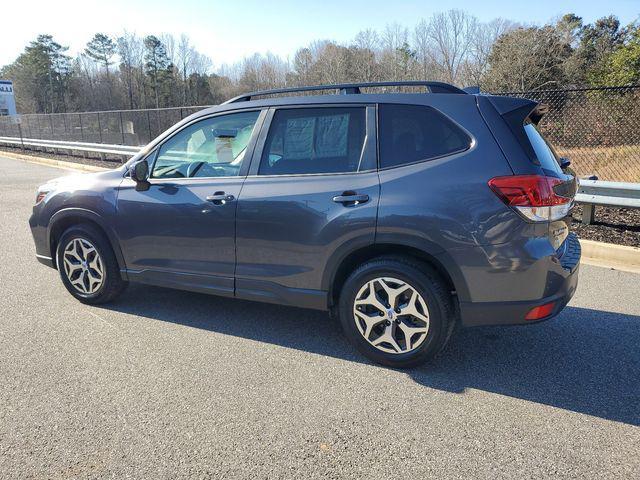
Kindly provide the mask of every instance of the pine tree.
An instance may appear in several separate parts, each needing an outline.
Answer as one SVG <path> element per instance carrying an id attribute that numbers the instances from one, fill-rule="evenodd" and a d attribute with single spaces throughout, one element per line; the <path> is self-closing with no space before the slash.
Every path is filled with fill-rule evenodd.
<path id="1" fill-rule="evenodd" d="M 69 49 L 55 42 L 51 35 L 40 35 L 25 48 L 25 52 L 19 57 L 18 61 L 29 69 L 37 83 L 46 84 L 46 89 L 44 89 L 43 103 L 42 107 L 45 112 L 50 105 L 50 112 L 66 111 L 66 99 L 67 81 L 71 73 L 70 58 L 64 53 Z"/>
<path id="2" fill-rule="evenodd" d="M 145 67 L 146 73 L 150 80 L 155 99 L 156 108 L 160 107 L 160 98 L 164 90 L 167 83 L 168 75 L 173 67 L 167 54 L 165 46 L 156 36 L 151 35 L 144 38 L 145 50 Z"/>
<path id="3" fill-rule="evenodd" d="M 84 52 L 88 57 L 104 66 L 108 78 L 109 75 L 109 67 L 114 62 L 110 61 L 116 52 L 116 43 L 108 36 L 101 33 L 96 33 L 90 42 L 88 42 Z"/>

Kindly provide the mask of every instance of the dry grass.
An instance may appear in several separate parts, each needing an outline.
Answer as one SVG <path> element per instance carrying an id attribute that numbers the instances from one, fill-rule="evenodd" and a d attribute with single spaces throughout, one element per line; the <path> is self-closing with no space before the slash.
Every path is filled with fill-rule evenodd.
<path id="1" fill-rule="evenodd" d="M 584 147 L 570 148 L 556 147 L 557 153 L 561 156 L 568 157 L 572 162 L 571 166 L 579 176 L 596 175 L 602 180 L 633 182 L 640 182 L 640 146 L 636 145 L 604 147 Z"/>

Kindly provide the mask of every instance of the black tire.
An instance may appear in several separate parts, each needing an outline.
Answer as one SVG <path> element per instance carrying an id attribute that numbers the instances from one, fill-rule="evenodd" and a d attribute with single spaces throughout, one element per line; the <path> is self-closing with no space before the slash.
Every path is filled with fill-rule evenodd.
<path id="1" fill-rule="evenodd" d="M 123 292 L 129 283 L 122 279 L 119 266 L 110 243 L 104 234 L 97 228 L 88 224 L 80 224 L 68 228 L 61 236 L 57 244 L 56 253 L 56 262 L 61 279 L 68 292 L 81 302 L 87 304 L 100 304 L 110 302 Z M 87 240 L 94 246 L 102 261 L 103 273 L 102 285 L 94 292 L 83 293 L 73 285 L 67 275 L 64 265 L 64 249 L 73 239 L 82 239 Z"/>
<path id="2" fill-rule="evenodd" d="M 376 363 L 395 368 L 409 368 L 425 363 L 444 349 L 456 325 L 456 312 L 452 293 L 436 270 L 427 264 L 408 257 L 398 256 L 383 256 L 368 261 L 356 269 L 348 278 L 342 287 L 339 303 L 339 317 L 342 328 L 349 341 L 365 356 Z M 357 294 L 366 283 L 379 277 L 392 277 L 407 283 L 419 293 L 426 303 L 429 315 L 429 324 L 426 336 L 418 347 L 406 353 L 388 353 L 379 349 L 366 340 L 356 324 L 353 311 Z"/>

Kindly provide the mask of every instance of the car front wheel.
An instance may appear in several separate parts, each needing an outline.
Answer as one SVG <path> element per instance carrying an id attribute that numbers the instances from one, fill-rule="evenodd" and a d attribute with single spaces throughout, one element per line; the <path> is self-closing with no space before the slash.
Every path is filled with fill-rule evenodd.
<path id="1" fill-rule="evenodd" d="M 56 254 L 57 265 L 63 284 L 72 295 L 81 302 L 89 304 L 97 304 L 109 302 L 119 295 L 128 284 L 120 276 L 118 264 L 110 244 L 104 234 L 91 225 L 78 225 L 69 228 L 63 233 L 58 242 Z"/>

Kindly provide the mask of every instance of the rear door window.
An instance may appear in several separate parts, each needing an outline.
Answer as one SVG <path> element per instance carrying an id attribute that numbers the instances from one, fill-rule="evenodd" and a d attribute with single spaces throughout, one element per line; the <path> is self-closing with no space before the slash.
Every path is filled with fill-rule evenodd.
<path id="1" fill-rule="evenodd" d="M 431 107 L 416 105 L 388 104 L 379 104 L 379 139 L 380 167 L 385 168 L 403 165 L 436 158 L 463 151 L 469 148 L 471 144 L 471 139 L 467 133 L 441 113 Z"/>
<path id="2" fill-rule="evenodd" d="M 365 107 L 351 107 L 337 108 L 314 108 L 280 109 L 275 112 L 266 141 L 259 168 L 259 175 L 311 174 L 353 172 L 358 170 L 363 152 L 366 128 Z"/>

